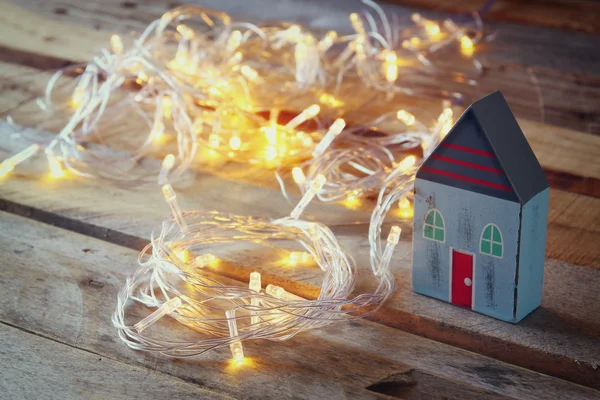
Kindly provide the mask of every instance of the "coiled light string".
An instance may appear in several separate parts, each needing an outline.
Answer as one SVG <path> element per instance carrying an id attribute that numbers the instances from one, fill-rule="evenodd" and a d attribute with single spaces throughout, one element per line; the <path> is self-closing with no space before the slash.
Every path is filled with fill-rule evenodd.
<path id="1" fill-rule="evenodd" d="M 200 150 L 201 162 L 216 157 L 271 167 L 303 161 L 322 153 L 315 148 L 328 131 L 330 117 L 352 112 L 344 103 L 344 93 L 351 93 L 360 85 L 374 88 L 388 95 L 431 95 L 459 101 L 462 94 L 449 88 L 427 88 L 419 78 L 436 76 L 474 84 L 474 79 L 461 73 L 448 74 L 445 67 L 431 57 L 456 42 L 475 68 L 475 80 L 481 72 L 481 65 L 471 56 L 474 45 L 483 39 L 481 20 L 476 15 L 467 21 L 433 21 L 413 14 L 414 26 L 400 30 L 373 1 L 363 0 L 373 11 L 349 16 L 355 33 L 343 36 L 333 30 L 320 37 L 298 25 L 260 26 L 245 22 L 235 22 L 225 13 L 196 6 L 178 6 L 150 24 L 139 36 L 125 40 L 114 34 L 109 48 L 100 50 L 78 79 L 67 104 L 56 99 L 58 89 L 72 82 L 62 70 L 50 79 L 44 97 L 36 99 L 45 116 L 68 114 L 67 120 L 55 137 L 23 151 L 0 164 L 0 175 L 6 175 L 20 163 L 43 151 L 54 177 L 62 177 L 64 168 L 78 175 L 99 178 L 133 186 L 157 181 L 160 168 L 146 159 L 172 154 L 172 168 L 166 171 L 170 182 L 183 178 Z M 389 143 L 417 143 L 428 135 L 398 132 L 381 141 L 344 139 L 344 146 L 355 146 L 353 151 L 373 155 L 352 161 L 364 171 L 380 171 L 380 160 L 389 160 Z M 125 137 L 136 143 L 121 151 L 110 150 L 111 141 Z M 350 126 L 346 134 L 392 120 L 393 111 L 366 126 Z M 315 118 L 323 109 L 326 116 L 321 120 Z M 320 197 L 332 198 L 326 189 Z M 160 176 L 159 183 L 165 183 L 166 176 Z"/>
<path id="2" fill-rule="evenodd" d="M 173 188 L 168 184 L 162 188 L 173 214 L 165 219 L 158 234 L 152 235 L 151 242 L 140 254 L 140 268 L 129 278 L 118 296 L 117 307 L 112 320 L 122 340 L 130 347 L 176 357 L 193 356 L 218 347 L 230 346 L 234 361 L 241 364 L 244 358 L 243 341 L 258 339 L 285 340 L 304 330 L 320 327 L 348 316 L 364 316 L 373 311 L 369 306 L 381 304 L 393 291 L 394 281 L 389 266 L 392 253 L 400 237 L 401 229 L 395 226 L 391 230 L 384 249 L 373 249 L 372 272 L 380 281 L 375 291 L 351 298 L 356 276 L 354 261 L 325 225 L 299 219 L 304 209 L 325 183 L 323 176 L 318 176 L 310 185 L 309 190 L 288 217 L 271 221 L 260 218 L 230 215 L 218 212 L 180 211 Z M 263 245 L 280 245 L 284 242 L 295 242 L 304 251 L 291 253 L 313 260 L 325 274 L 318 299 L 308 300 L 288 292 L 281 287 L 273 285 L 262 288 L 260 272 L 250 273 L 248 288 L 225 283 L 206 270 L 217 258 L 206 251 L 206 247 L 223 246 L 233 242 L 248 242 Z M 200 338 L 195 341 L 178 341 L 156 338 L 149 334 L 151 326 L 167 315 L 199 332 Z M 134 322 L 125 314 L 131 300 L 156 310 L 149 315 Z"/>

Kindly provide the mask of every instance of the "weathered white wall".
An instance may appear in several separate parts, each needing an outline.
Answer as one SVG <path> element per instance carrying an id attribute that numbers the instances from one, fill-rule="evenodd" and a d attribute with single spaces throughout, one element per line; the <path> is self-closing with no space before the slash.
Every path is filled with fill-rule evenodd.
<path id="1" fill-rule="evenodd" d="M 413 243 L 413 289 L 419 293 L 449 301 L 450 248 L 474 253 L 475 263 L 473 283 L 474 299 L 473 310 L 504 320 L 513 320 L 515 287 L 515 279 L 517 264 L 520 205 L 521 204 L 419 179 L 415 183 L 415 208 Z M 503 255 L 501 259 L 480 253 L 480 240 L 484 227 L 489 223 L 495 223 L 501 231 L 503 240 Z M 423 225 L 426 212 L 434 207 L 442 213 L 445 224 L 445 244 L 423 238 Z"/>

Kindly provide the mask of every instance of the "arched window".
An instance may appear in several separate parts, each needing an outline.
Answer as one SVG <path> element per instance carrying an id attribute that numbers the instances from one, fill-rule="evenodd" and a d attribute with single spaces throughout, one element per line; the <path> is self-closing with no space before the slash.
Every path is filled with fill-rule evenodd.
<path id="1" fill-rule="evenodd" d="M 423 234 L 424 238 L 425 238 L 441 242 L 445 242 L 445 234 L 444 223 L 442 215 L 437 209 L 432 209 L 426 214 L 424 224 Z"/>
<path id="2" fill-rule="evenodd" d="M 502 258 L 503 254 L 503 245 L 502 236 L 499 228 L 495 224 L 491 224 L 486 225 L 482 233 L 481 240 L 480 249 L 481 253 L 489 255 L 500 258 Z"/>

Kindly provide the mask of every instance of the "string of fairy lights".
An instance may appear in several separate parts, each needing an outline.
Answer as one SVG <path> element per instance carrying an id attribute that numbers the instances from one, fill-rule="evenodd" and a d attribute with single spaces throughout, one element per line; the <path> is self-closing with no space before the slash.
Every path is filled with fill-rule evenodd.
<path id="1" fill-rule="evenodd" d="M 68 70 L 58 71 L 48 82 L 44 95 L 34 100 L 45 116 L 63 116 L 55 135 L 35 143 L 0 163 L 0 176 L 4 176 L 32 157 L 44 155 L 54 179 L 69 173 L 130 186 L 158 183 L 172 212 L 139 257 L 140 267 L 120 292 L 113 322 L 122 340 L 132 348 L 180 357 L 192 356 L 217 347 L 230 346 L 235 362 L 244 360 L 243 341 L 255 339 L 285 340 L 304 330 L 319 327 L 342 318 L 367 315 L 393 293 L 394 281 L 389 266 L 393 251 L 400 238 L 400 228 L 393 226 L 384 244 L 381 236 L 383 221 L 391 209 L 398 205 L 404 216 L 411 216 L 410 193 L 416 170 L 424 158 L 406 153 L 416 147 L 426 157 L 453 125 L 454 108 L 463 99 L 455 81 L 473 84 L 483 71 L 474 54 L 476 44 L 485 40 L 482 21 L 477 13 L 468 18 L 435 21 L 413 13 L 410 26 L 402 28 L 371 0 L 362 0 L 369 10 L 349 16 L 354 33 L 345 35 L 330 31 L 321 36 L 299 25 L 283 23 L 264 25 L 235 21 L 226 13 L 197 6 L 180 6 L 166 13 L 138 35 L 125 38 L 113 34 L 109 48 L 101 49 L 87 66 L 77 68 L 78 78 L 73 78 Z M 181 211 L 172 185 L 186 179 L 194 164 L 217 158 L 275 170 L 283 195 L 291 201 L 285 182 L 293 181 L 303 196 L 288 217 L 273 220 L 203 211 Z M 290 242 L 292 262 L 317 264 L 325 276 L 317 299 L 305 299 L 271 284 L 262 289 L 260 273 L 250 273 L 248 288 L 234 285 L 211 273 L 210 265 L 219 261 L 209 249 L 241 242 L 272 246 Z M 352 297 L 356 275 L 354 261 L 326 225 L 299 219 L 306 207 L 316 196 L 322 202 L 348 202 L 374 192 L 379 194 L 371 219 L 369 234 L 371 271 L 379 283 L 375 291 Z M 383 103 L 397 96 L 415 98 L 423 96 L 441 99 L 442 113 L 430 120 L 407 108 L 381 112 L 373 121 L 352 121 L 353 110 L 359 110 L 374 98 L 356 102 L 352 94 L 359 88 L 373 91 Z M 152 336 L 152 326 L 166 315 L 193 329 L 201 336 L 196 341 L 180 341 Z M 447 67 L 446 53 L 459 54 L 473 69 L 471 77 Z M 156 310 L 142 320 L 132 321 L 127 311 L 134 302 Z M 16 130 L 21 129 L 17 116 L 6 116 Z M 126 149 L 111 150 L 115 140 Z M 70 94 L 67 102 L 59 95 L 66 89 Z M 419 84 L 431 78 L 437 85 Z M 37 129 L 49 129 L 42 122 Z M 436 83 L 453 81 L 447 86 Z"/>

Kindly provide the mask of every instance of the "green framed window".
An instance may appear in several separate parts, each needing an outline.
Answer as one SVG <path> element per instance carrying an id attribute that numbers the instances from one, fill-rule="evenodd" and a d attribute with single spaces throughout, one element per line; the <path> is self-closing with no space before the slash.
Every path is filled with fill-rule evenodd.
<path id="1" fill-rule="evenodd" d="M 490 255 L 494 257 L 501 258 L 503 257 L 503 244 L 501 232 L 499 228 L 494 224 L 490 223 L 484 227 L 481 238 L 480 253 Z"/>
<path id="2" fill-rule="evenodd" d="M 440 242 L 445 242 L 445 231 L 443 218 L 441 213 L 436 209 L 432 209 L 426 214 L 424 223 L 423 234 L 424 238 Z"/>

